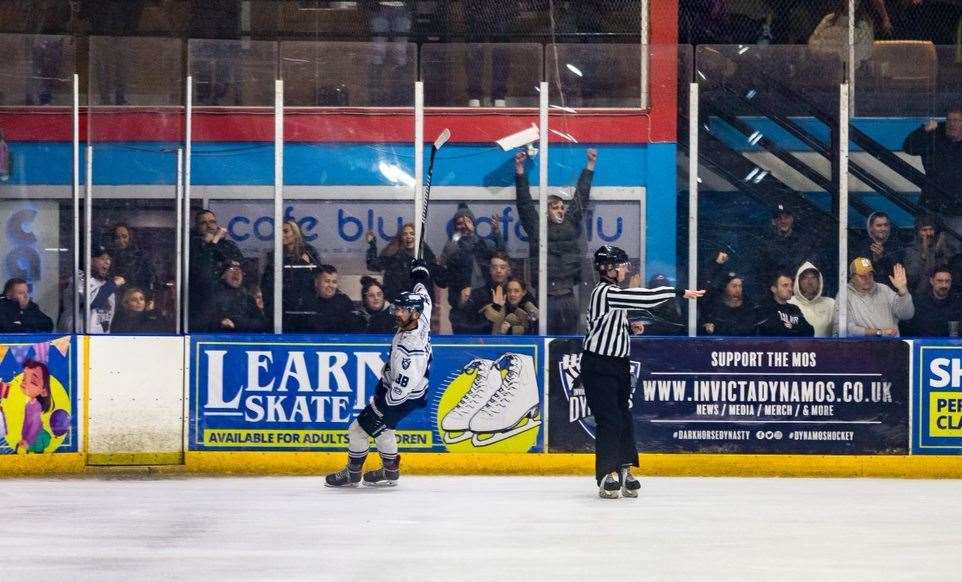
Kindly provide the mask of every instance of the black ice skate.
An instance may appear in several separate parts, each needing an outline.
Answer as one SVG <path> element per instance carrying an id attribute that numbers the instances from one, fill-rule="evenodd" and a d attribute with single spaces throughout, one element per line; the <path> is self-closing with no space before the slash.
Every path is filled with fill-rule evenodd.
<path id="1" fill-rule="evenodd" d="M 362 479 L 362 469 L 366 455 L 366 451 L 363 456 L 350 453 L 347 467 L 335 473 L 326 476 L 325 481 L 325 486 L 330 487 L 357 487 Z"/>
<path id="2" fill-rule="evenodd" d="M 629 465 L 621 468 L 621 495 L 626 498 L 637 498 L 641 486 L 640 481 L 631 474 Z"/>
<path id="3" fill-rule="evenodd" d="M 605 499 L 618 499 L 621 488 L 621 484 L 619 480 L 619 475 L 615 472 L 611 472 L 603 477 L 599 485 L 599 497 Z"/>
<path id="4" fill-rule="evenodd" d="M 393 459 L 382 457 L 383 466 L 376 470 L 365 472 L 363 476 L 363 482 L 365 486 L 387 486 L 392 487 L 396 485 L 399 475 L 400 455 L 396 455 Z"/>

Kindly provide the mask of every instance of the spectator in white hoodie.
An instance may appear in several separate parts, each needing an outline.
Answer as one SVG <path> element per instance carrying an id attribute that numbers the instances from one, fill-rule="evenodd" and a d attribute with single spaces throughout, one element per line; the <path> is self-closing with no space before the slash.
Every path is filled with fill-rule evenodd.
<path id="1" fill-rule="evenodd" d="M 900 335 L 899 322 L 911 319 L 914 315 L 914 304 L 907 287 L 908 283 L 904 267 L 900 264 L 894 265 L 893 274 L 889 277 L 892 287 L 878 283 L 874 280 L 874 269 L 871 261 L 864 257 L 856 257 L 849 266 L 850 278 L 848 285 L 847 318 L 847 329 L 849 337 L 867 336 L 896 337 Z M 833 316 L 834 328 L 838 330 L 838 305 L 836 300 L 836 309 Z"/>
<path id="2" fill-rule="evenodd" d="M 815 331 L 815 337 L 831 337 L 833 330 L 833 315 L 835 308 L 835 299 L 823 296 L 824 284 L 822 273 L 812 262 L 805 262 L 798 268 L 794 281 L 794 295 L 788 302 L 799 307 L 807 321 L 811 324 Z"/>

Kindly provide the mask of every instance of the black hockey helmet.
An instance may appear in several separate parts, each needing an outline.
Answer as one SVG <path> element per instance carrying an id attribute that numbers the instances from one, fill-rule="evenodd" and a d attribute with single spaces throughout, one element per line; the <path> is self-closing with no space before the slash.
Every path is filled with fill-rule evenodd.
<path id="1" fill-rule="evenodd" d="M 610 245 L 603 245 L 594 252 L 594 265 L 596 270 L 601 271 L 606 271 L 615 266 L 630 262 L 627 253 L 622 249 L 618 247 Z"/>
<path id="2" fill-rule="evenodd" d="M 424 300 L 422 296 L 416 293 L 406 291 L 400 293 L 394 301 L 394 306 L 415 310 L 423 314 L 424 306 Z"/>

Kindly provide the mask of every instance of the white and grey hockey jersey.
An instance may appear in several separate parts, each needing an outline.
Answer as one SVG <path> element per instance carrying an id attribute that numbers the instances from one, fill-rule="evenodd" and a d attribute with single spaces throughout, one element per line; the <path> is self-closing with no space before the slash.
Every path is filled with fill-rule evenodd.
<path id="1" fill-rule="evenodd" d="M 408 400 L 415 400 L 424 396 L 427 390 L 432 358 L 432 349 L 430 339 L 430 328 L 432 305 L 430 294 L 423 284 L 417 283 L 412 291 L 421 296 L 424 302 L 424 309 L 420 316 L 417 328 L 410 331 L 398 331 L 393 339 L 389 359 L 382 375 L 382 381 L 387 391 L 386 401 L 389 406 L 396 406 Z"/>

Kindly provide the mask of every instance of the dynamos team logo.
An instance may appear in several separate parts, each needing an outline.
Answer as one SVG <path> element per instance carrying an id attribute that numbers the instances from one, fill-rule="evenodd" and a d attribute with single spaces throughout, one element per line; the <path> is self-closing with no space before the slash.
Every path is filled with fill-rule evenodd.
<path id="1" fill-rule="evenodd" d="M 581 354 L 564 354 L 558 364 L 558 370 L 563 390 L 569 406 L 569 423 L 578 422 L 586 432 L 594 439 L 596 424 L 588 405 L 583 384 L 580 377 L 580 370 Z M 641 371 L 641 363 L 636 361 L 630 361 L 631 385 L 631 396 L 629 402 L 629 407 L 633 407 L 633 398 L 635 390 Z"/>
<path id="2" fill-rule="evenodd" d="M 536 443 L 538 428 L 542 423 L 537 379 L 534 358 L 527 354 L 506 353 L 496 360 L 477 358 L 470 361 L 446 387 L 437 408 L 438 428 L 442 439 L 449 450 L 475 450 L 482 447 L 492 452 L 527 451 Z"/>

